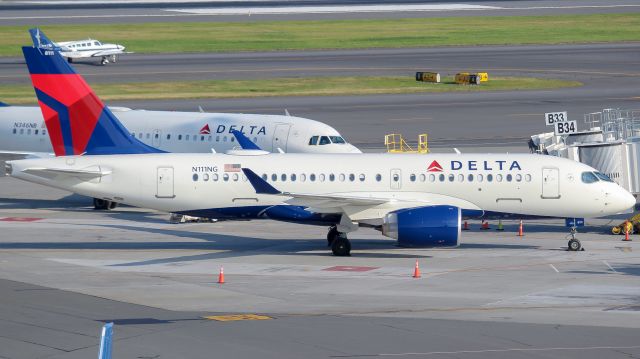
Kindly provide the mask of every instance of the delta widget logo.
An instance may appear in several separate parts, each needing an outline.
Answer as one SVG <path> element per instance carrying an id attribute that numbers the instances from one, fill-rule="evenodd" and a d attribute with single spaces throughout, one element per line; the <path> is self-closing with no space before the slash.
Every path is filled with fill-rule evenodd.
<path id="1" fill-rule="evenodd" d="M 210 129 L 208 124 L 207 124 L 201 128 L 199 132 L 199 134 L 210 134 Z"/>
<path id="2" fill-rule="evenodd" d="M 427 171 L 430 172 L 442 172 L 443 170 L 442 166 L 435 160 L 431 162 L 431 163 L 428 167 Z"/>

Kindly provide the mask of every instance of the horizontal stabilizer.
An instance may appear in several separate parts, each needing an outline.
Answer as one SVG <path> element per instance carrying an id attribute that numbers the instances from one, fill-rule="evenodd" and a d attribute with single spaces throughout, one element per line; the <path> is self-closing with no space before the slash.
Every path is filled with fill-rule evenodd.
<path id="1" fill-rule="evenodd" d="M 68 169 L 46 168 L 27 168 L 21 172 L 44 178 L 52 178 L 60 176 L 76 177 L 81 179 L 88 180 L 101 177 L 109 174 L 112 172 L 109 170 L 102 170 L 98 167 L 90 167 L 92 168 L 80 169 Z"/>
<path id="2" fill-rule="evenodd" d="M 231 132 L 235 137 L 237 141 L 243 149 L 248 150 L 261 150 L 261 148 L 248 138 L 241 132 L 237 130 L 232 130 Z"/>
<path id="3" fill-rule="evenodd" d="M 251 170 L 246 168 L 242 168 L 242 170 L 255 190 L 257 194 L 270 194 L 277 195 L 282 193 L 264 180 Z"/>

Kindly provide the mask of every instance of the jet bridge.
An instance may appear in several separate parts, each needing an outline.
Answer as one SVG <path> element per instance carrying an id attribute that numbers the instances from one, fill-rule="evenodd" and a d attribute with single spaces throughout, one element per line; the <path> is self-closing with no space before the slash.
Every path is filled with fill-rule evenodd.
<path id="1" fill-rule="evenodd" d="M 531 136 L 529 146 L 532 152 L 572 159 L 592 166 L 635 195 L 640 194 L 640 110 L 610 109 L 603 109 L 602 111 L 585 114 L 584 119 L 583 131 L 563 136 L 558 136 L 553 133 L 543 133 Z"/>

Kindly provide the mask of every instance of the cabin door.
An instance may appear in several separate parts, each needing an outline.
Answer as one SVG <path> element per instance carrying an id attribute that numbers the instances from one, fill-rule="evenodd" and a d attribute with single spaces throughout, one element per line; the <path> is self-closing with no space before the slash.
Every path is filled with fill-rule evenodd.
<path id="1" fill-rule="evenodd" d="M 278 152 L 278 148 L 282 149 L 285 152 L 287 152 L 287 143 L 289 132 L 291 125 L 287 124 L 277 124 L 274 132 L 273 139 L 272 152 Z"/>
<path id="2" fill-rule="evenodd" d="M 156 198 L 175 198 L 174 189 L 174 169 L 171 167 L 157 167 L 157 189 Z"/>
<path id="3" fill-rule="evenodd" d="M 559 169 L 555 168 L 542 168 L 542 198 L 553 199 L 560 198 L 559 185 Z"/>
<path id="4" fill-rule="evenodd" d="M 402 183 L 402 173 L 400 169 L 392 169 L 390 172 L 390 186 L 392 190 L 397 190 L 401 189 Z"/>

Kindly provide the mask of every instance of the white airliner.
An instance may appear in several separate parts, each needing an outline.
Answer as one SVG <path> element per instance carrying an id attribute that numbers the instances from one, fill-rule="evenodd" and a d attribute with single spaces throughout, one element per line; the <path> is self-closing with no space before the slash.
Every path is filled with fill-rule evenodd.
<path id="1" fill-rule="evenodd" d="M 574 218 L 605 216 L 629 210 L 636 201 L 630 193 L 587 165 L 561 158 L 527 154 L 442 154 L 420 155 L 384 154 L 274 154 L 258 150 L 231 150 L 224 154 L 179 154 L 161 153 L 122 131 L 118 120 L 96 97 L 82 96 L 86 85 L 75 83 L 66 96 L 81 102 L 85 108 L 101 108 L 101 127 L 89 133 L 79 126 L 56 137 L 50 130 L 52 141 L 68 146 L 73 136 L 88 143 L 83 154 L 68 152 L 65 156 L 8 161 L 5 173 L 17 178 L 85 195 L 142 207 L 203 217 L 238 219 L 268 218 L 299 223 L 331 226 L 327 238 L 335 255 L 350 255 L 351 245 L 346 235 L 364 226 L 378 229 L 386 236 L 397 239 L 399 245 L 421 247 L 450 247 L 459 245 L 461 218 L 496 215 L 531 216 Z M 24 46 L 23 51 L 41 104 L 51 103 L 47 81 L 69 82 L 69 77 L 57 75 L 68 71 L 68 66 L 59 56 Z M 46 115 L 48 128 L 54 128 L 65 121 L 65 106 Z M 573 237 L 568 244 L 569 250 L 579 250 L 582 244 Z M 247 138 L 236 131 L 239 141 Z M 91 116 L 84 119 L 92 124 Z"/>
<path id="2" fill-rule="evenodd" d="M 70 63 L 76 60 L 100 59 L 102 65 L 106 65 L 110 62 L 115 63 L 118 59 L 118 55 L 131 52 L 125 52 L 125 46 L 117 44 L 103 43 L 94 39 L 60 42 L 54 42 L 48 39 L 37 27 L 29 30 L 35 45 L 33 46 L 42 47 L 49 45 L 55 47 L 60 51 L 62 56 L 66 58 Z"/>
<path id="3" fill-rule="evenodd" d="M 320 122 L 301 117 L 273 115 L 189 112 L 131 110 L 126 108 L 111 108 L 128 131 L 145 144 L 167 152 L 183 153 L 208 152 L 223 152 L 239 146 L 231 132 L 234 128 L 242 132 L 263 150 L 274 152 L 307 153 L 361 153 L 356 147 L 346 142 L 339 132 L 332 127 Z M 41 110 L 37 107 L 15 106 L 0 106 L 0 153 L 21 153 L 28 155 L 49 156 L 53 151 Z"/>

